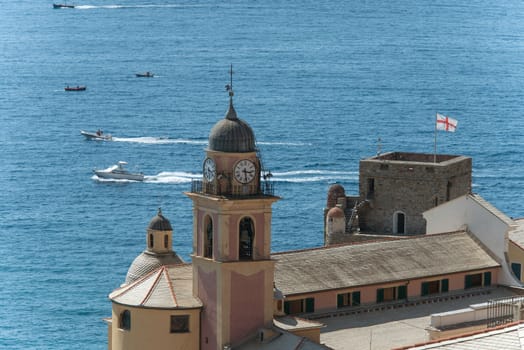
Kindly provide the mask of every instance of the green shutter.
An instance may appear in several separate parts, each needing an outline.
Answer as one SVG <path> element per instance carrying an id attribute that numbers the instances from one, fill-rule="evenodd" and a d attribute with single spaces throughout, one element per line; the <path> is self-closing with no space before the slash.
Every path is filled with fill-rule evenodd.
<path id="1" fill-rule="evenodd" d="M 403 285 L 398 287 L 398 299 L 401 300 L 407 299 L 407 286 L 405 285 Z"/>
<path id="2" fill-rule="evenodd" d="M 429 283 L 427 282 L 423 282 L 421 285 L 421 296 L 425 296 L 429 294 Z"/>
<path id="3" fill-rule="evenodd" d="M 305 301 L 305 305 L 306 309 L 305 312 L 314 312 L 314 298 L 306 298 Z"/>
<path id="4" fill-rule="evenodd" d="M 340 308 L 344 306 L 344 295 L 342 294 L 338 294 L 337 297 L 337 307 Z"/>
<path id="5" fill-rule="evenodd" d="M 377 297 L 376 299 L 377 303 L 383 302 L 384 300 L 384 289 L 382 288 L 378 289 L 377 290 Z"/>
<path id="6" fill-rule="evenodd" d="M 285 301 L 284 304 L 284 311 L 286 315 L 289 315 L 290 313 L 290 306 L 289 301 Z"/>
<path id="7" fill-rule="evenodd" d="M 466 275 L 465 278 L 465 289 L 471 288 L 472 282 L 472 280 L 471 275 Z"/>
<path id="8" fill-rule="evenodd" d="M 360 291 L 357 291 L 352 293 L 352 306 L 359 306 L 360 304 Z"/>
<path id="9" fill-rule="evenodd" d="M 441 291 L 442 293 L 450 291 L 449 290 L 449 279 L 444 279 L 442 280 L 441 281 Z"/>
<path id="10" fill-rule="evenodd" d="M 485 272 L 484 275 L 484 286 L 490 286 L 491 284 L 491 272 Z"/>

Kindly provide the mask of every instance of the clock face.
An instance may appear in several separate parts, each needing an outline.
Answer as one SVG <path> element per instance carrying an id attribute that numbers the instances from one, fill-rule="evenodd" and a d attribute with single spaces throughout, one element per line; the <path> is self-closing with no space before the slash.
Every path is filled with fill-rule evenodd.
<path id="1" fill-rule="evenodd" d="M 214 161 L 210 158 L 206 158 L 203 165 L 203 172 L 204 178 L 208 181 L 213 181 L 215 177 L 216 173 L 216 166 Z"/>
<path id="2" fill-rule="evenodd" d="M 235 165 L 234 172 L 235 179 L 241 183 L 245 184 L 251 182 L 255 177 L 256 173 L 256 169 L 255 164 L 251 161 L 246 159 L 240 161 Z"/>

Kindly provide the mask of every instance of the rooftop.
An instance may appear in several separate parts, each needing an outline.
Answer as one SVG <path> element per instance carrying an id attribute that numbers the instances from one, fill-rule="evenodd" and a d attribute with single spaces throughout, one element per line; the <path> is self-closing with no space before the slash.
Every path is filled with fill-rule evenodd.
<path id="1" fill-rule="evenodd" d="M 452 155 L 436 154 L 436 158 L 434 154 L 415 153 L 403 152 L 387 152 L 389 153 L 380 154 L 374 157 L 369 158 L 364 160 L 369 161 L 396 161 L 403 162 L 426 163 L 436 163 L 442 163 L 452 161 L 459 161 L 468 158 L 464 156 Z"/>
<path id="2" fill-rule="evenodd" d="M 380 311 L 365 312 L 356 314 L 350 314 L 343 316 L 314 319 L 326 325 L 326 327 L 321 329 L 321 343 L 336 349 L 356 349 L 387 350 L 428 342 L 428 337 L 425 328 L 430 325 L 430 315 L 465 308 L 473 304 L 483 303 L 489 300 L 515 295 L 510 289 L 500 287 L 491 289 L 486 293 L 450 299 L 399 308 L 393 308 Z M 454 349 L 478 349 L 474 347 L 463 348 L 455 347 Z M 492 347 L 491 349 L 500 349 L 500 347 Z M 511 350 L 515 348 L 507 348 Z"/>
<path id="3" fill-rule="evenodd" d="M 463 231 L 448 233 L 414 237 L 395 240 L 341 245 L 308 250 L 277 253 L 271 256 L 277 261 L 275 275 L 276 286 L 286 295 L 299 294 L 323 290 L 327 290 L 383 283 L 455 273 L 463 271 L 491 268 L 500 266 L 467 232 Z"/>

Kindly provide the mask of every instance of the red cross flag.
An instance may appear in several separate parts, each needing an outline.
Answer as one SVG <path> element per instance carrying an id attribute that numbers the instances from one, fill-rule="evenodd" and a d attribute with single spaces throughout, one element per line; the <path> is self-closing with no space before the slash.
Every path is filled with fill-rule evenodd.
<path id="1" fill-rule="evenodd" d="M 442 115 L 438 113 L 436 115 L 436 129 L 439 130 L 443 130 L 451 132 L 455 132 L 458 122 L 458 121 L 454 119 L 447 116 Z"/>

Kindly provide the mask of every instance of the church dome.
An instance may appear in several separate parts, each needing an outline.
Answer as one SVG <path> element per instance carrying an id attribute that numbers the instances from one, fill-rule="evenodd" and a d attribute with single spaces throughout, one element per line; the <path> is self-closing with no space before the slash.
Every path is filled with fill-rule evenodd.
<path id="1" fill-rule="evenodd" d="M 337 199 L 341 197 L 345 197 L 345 190 L 343 186 L 339 184 L 334 184 L 329 188 L 328 192 L 327 201 L 327 208 L 331 208 L 335 207 L 337 203 Z"/>
<path id="2" fill-rule="evenodd" d="M 152 253 L 148 251 L 144 251 L 134 260 L 130 267 L 126 276 L 125 284 L 128 284 L 132 283 L 140 278 L 162 266 L 183 263 L 182 259 L 180 259 L 174 251 L 164 254 L 160 254 Z"/>
<path id="3" fill-rule="evenodd" d="M 126 278 L 125 284 L 129 284 L 160 267 L 160 266 L 184 263 L 184 261 L 173 251 L 171 246 L 172 232 L 172 227 L 168 219 L 164 217 L 160 208 L 156 216 L 152 218 L 147 229 L 148 233 L 146 238 L 147 244 L 146 250 L 136 257 L 129 268 Z"/>
<path id="4" fill-rule="evenodd" d="M 224 119 L 217 122 L 211 130 L 209 137 L 209 149 L 215 151 L 241 153 L 255 151 L 255 136 L 250 126 L 244 121 L 238 118 L 235 110 L 233 106 L 232 97 L 230 99 L 229 108 Z"/>
<path id="5" fill-rule="evenodd" d="M 151 220 L 149 224 L 148 229 L 152 230 L 163 231 L 172 231 L 172 227 L 168 219 L 163 216 L 161 210 L 162 209 L 159 209 L 158 214 Z"/>

